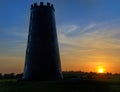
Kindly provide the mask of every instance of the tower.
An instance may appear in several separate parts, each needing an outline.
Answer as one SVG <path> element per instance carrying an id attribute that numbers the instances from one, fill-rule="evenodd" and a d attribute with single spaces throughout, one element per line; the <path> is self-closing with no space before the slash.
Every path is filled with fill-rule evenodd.
<path id="1" fill-rule="evenodd" d="M 31 13 L 30 18 L 29 31 L 27 47 L 26 51 L 25 64 L 24 72 L 23 76 L 23 80 L 58 80 L 62 79 L 61 67 L 60 60 L 58 44 L 57 36 L 56 32 L 56 28 L 55 17 L 54 12 L 55 10 L 52 4 L 48 3 L 45 6 L 43 2 L 41 2 L 39 6 L 37 3 L 35 3 L 32 5 L 31 6 Z"/>

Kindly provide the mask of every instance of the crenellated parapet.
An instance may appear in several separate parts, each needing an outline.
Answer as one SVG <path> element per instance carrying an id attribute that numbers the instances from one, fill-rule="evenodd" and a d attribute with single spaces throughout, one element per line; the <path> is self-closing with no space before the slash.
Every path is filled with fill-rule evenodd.
<path id="1" fill-rule="evenodd" d="M 53 8 L 54 10 L 54 7 L 52 3 L 51 5 L 48 1 L 45 5 L 43 2 L 40 2 L 40 4 L 35 3 L 31 5 L 31 10 L 33 8 L 40 7 L 44 7 Z"/>

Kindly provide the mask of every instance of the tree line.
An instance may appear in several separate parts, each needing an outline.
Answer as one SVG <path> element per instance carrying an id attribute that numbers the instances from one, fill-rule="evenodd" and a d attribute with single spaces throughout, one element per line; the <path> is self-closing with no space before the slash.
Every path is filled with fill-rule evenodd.
<path id="1" fill-rule="evenodd" d="M 75 71 L 64 71 L 62 72 L 63 74 L 64 79 L 113 79 L 113 78 L 117 79 L 115 78 L 120 79 L 120 74 L 118 73 L 113 74 L 111 73 L 102 73 L 102 74 L 94 72 L 89 72 Z M 0 79 L 21 79 L 23 75 L 23 73 L 17 74 L 13 73 L 5 74 L 0 73 Z"/>
<path id="2" fill-rule="evenodd" d="M 23 74 L 24 73 L 18 74 L 13 73 L 5 74 L 4 74 L 0 73 L 0 79 L 21 79 Z"/>

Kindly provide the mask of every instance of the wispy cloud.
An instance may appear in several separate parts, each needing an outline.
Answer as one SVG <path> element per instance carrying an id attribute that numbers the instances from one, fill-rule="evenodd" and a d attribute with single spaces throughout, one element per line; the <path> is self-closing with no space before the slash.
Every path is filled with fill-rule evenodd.
<path id="1" fill-rule="evenodd" d="M 73 24 L 72 26 L 71 24 L 61 25 L 57 26 L 58 30 L 58 36 L 60 47 L 61 60 L 65 63 L 61 65 L 65 68 L 70 67 L 72 68 L 70 69 L 77 69 L 74 67 L 82 67 L 82 69 L 86 68 L 81 66 L 88 66 L 92 63 L 97 61 L 98 63 L 103 64 L 108 63 L 114 66 L 115 68 L 115 63 L 118 63 L 119 65 L 120 56 L 119 58 L 120 52 L 120 25 L 120 21 L 116 20 L 118 21 L 113 21 L 101 23 L 91 23 L 85 26 L 77 25 Z M 10 59 L 14 61 L 22 62 L 22 66 L 25 56 L 25 52 L 27 41 L 28 29 L 26 28 L 21 29 L 23 28 L 14 27 L 14 28 L 5 29 L 1 29 L 0 32 L 3 34 L 0 34 L 0 57 L 0 61 L 4 61 L 8 62 L 9 60 Z M 66 65 L 70 64 L 69 65 L 69 66 Z M 5 58 L 6 56 L 6 60 Z"/>
<path id="2" fill-rule="evenodd" d="M 26 28 L 12 27 L 14 28 L 10 28 L 2 29 L 0 30 L 1 34 L 0 35 L 0 52 L 1 50 L 0 54 L 1 56 L 5 56 L 9 55 L 13 56 L 12 55 L 16 56 L 17 55 L 24 55 L 27 41 L 28 30 Z"/>
<path id="3" fill-rule="evenodd" d="M 0 35 L 6 35 L 9 36 L 7 35 L 11 36 L 24 37 L 26 37 L 28 33 L 28 29 L 26 28 L 12 27 L 10 28 L 8 28 L 0 29 L 0 31 L 2 34 Z"/>
<path id="4" fill-rule="evenodd" d="M 24 63 L 25 59 L 25 55 L 27 40 L 28 31 L 27 28 L 11 27 L 13 28 L 8 28 L 0 29 L 0 34 L 1 32 L 0 37 L 0 70 L 1 68 L 0 72 L 2 72 L 7 73 L 11 71 L 16 73 L 18 72 L 22 72 L 23 70 Z"/>
<path id="5" fill-rule="evenodd" d="M 79 26 L 75 25 L 74 26 L 72 25 L 73 26 L 69 25 L 70 26 L 72 27 L 69 27 L 58 29 L 59 41 L 62 44 L 66 44 L 66 45 L 68 44 L 72 46 L 74 45 L 75 46 L 80 46 L 80 48 L 83 44 L 88 46 L 89 43 L 89 47 L 91 46 L 95 47 L 93 46 L 95 43 L 99 43 L 103 44 L 104 42 L 104 45 L 109 44 L 109 46 L 113 45 L 111 46 L 115 45 L 119 47 L 117 44 L 113 44 L 111 43 L 118 42 L 120 41 L 119 35 L 120 33 L 119 29 L 120 31 L 120 27 L 119 26 L 114 24 L 114 21 L 113 24 L 111 23 L 104 24 L 103 22 L 103 26 L 101 23 L 97 24 L 92 24 L 88 25 L 81 29 L 80 28 Z M 73 34 L 73 33 L 71 33 L 74 31 L 74 34 L 76 33 L 77 33 L 74 37 L 73 36 L 69 36 L 69 35 Z M 70 30 L 71 28 L 72 30 L 73 31 L 71 32 L 70 32 L 66 30 Z M 76 29 L 73 28 L 76 27 Z M 93 43 L 94 43 L 94 44 L 90 44 Z M 82 32 L 83 32 L 84 32 L 83 34 Z M 81 36 L 81 32 L 82 34 Z M 79 32 L 79 35 L 78 33 Z M 96 47 L 97 49 L 97 46 Z"/>
<path id="6" fill-rule="evenodd" d="M 62 26 L 57 26 L 59 32 L 65 34 L 69 34 L 74 32 L 78 30 L 79 28 L 80 30 L 80 27 L 76 25 L 60 25 Z"/>
<path id="7" fill-rule="evenodd" d="M 83 62 L 85 62 L 89 63 L 90 62 L 100 62 L 104 64 L 105 62 L 109 62 L 107 64 L 113 63 L 112 64 L 114 67 L 116 62 L 117 63 L 118 63 L 120 59 L 119 54 L 120 56 L 120 25 L 120 21 L 110 21 L 112 22 L 107 22 L 102 24 L 102 23 L 91 24 L 87 25 L 83 28 L 78 27 L 80 26 L 74 25 L 74 26 L 78 26 L 75 28 L 79 28 L 74 30 L 74 36 L 68 36 L 73 34 L 72 32 L 70 33 L 63 33 L 65 32 L 63 31 L 70 30 L 68 29 L 74 27 L 72 26 L 65 30 L 64 30 L 65 28 L 58 30 L 58 36 L 60 45 L 61 56 L 63 61 L 66 61 L 66 65 L 68 64 L 67 62 L 69 61 L 70 64 L 74 66 L 74 69 L 76 65 L 74 63 L 75 61 L 78 65 L 79 64 L 79 62 L 81 67 L 82 63 L 87 64 Z M 66 67 L 65 64 L 62 66 Z M 59 32 L 62 30 L 63 32 Z"/>

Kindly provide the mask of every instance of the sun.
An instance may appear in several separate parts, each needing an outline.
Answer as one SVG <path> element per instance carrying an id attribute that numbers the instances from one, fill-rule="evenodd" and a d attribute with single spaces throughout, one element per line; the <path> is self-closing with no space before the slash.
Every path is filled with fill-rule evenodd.
<path id="1" fill-rule="evenodd" d="M 99 68 L 98 71 L 98 73 L 104 73 L 104 68 Z"/>

